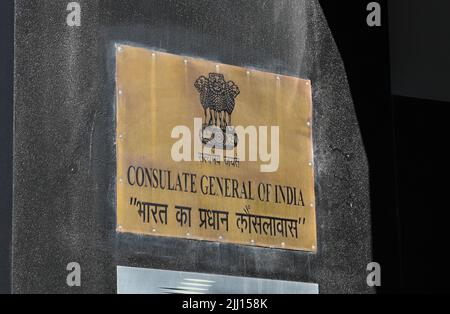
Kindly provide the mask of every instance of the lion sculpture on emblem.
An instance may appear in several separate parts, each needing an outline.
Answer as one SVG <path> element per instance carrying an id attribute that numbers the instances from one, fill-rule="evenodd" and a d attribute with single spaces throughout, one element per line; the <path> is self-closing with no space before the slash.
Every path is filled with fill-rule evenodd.
<path id="1" fill-rule="evenodd" d="M 204 120 L 203 128 L 200 135 L 202 141 L 205 145 L 212 146 L 219 146 L 227 149 L 231 149 L 237 146 L 238 138 L 233 128 L 231 119 L 235 106 L 235 101 L 240 92 L 238 86 L 232 81 L 226 81 L 223 74 L 215 73 L 210 73 L 208 77 L 202 76 L 197 79 L 194 85 L 200 96 L 200 102 L 204 111 Z"/>
<path id="2" fill-rule="evenodd" d="M 238 86 L 232 81 L 226 82 L 223 74 L 215 73 L 210 73 L 208 78 L 204 76 L 199 77 L 194 85 L 200 95 L 200 101 L 204 110 L 205 122 L 206 125 L 215 125 L 225 130 L 227 126 L 232 126 L 231 121 L 231 117 L 235 107 L 235 100 L 240 93 Z"/>

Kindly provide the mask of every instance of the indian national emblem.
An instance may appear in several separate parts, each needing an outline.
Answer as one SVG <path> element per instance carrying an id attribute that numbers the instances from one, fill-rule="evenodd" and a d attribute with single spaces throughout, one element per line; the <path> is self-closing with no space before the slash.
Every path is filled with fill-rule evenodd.
<path id="1" fill-rule="evenodd" d="M 200 95 L 200 102 L 204 110 L 204 120 L 201 137 L 203 143 L 209 146 L 218 145 L 222 145 L 227 149 L 232 149 L 237 146 L 238 140 L 232 125 L 232 116 L 235 106 L 237 97 L 240 93 L 238 86 L 232 81 L 226 81 L 223 74 L 215 73 L 210 73 L 208 77 L 202 76 L 197 79 L 194 85 Z"/>

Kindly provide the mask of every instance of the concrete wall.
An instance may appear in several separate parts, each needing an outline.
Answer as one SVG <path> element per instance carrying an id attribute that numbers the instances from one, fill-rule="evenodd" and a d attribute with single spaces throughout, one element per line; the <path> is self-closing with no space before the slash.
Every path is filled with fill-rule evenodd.
<path id="1" fill-rule="evenodd" d="M 263 1 L 136 0 L 126 1 L 101 0 L 79 1 L 82 9 L 82 27 L 66 26 L 66 0 L 16 0 L 16 43 L 15 104 L 13 246 L 13 291 L 17 293 L 34 292 L 83 293 L 114 293 L 116 289 L 116 265 L 122 265 L 319 283 L 321 293 L 374 292 L 366 284 L 366 265 L 372 261 L 368 166 L 342 62 L 318 2 L 305 0 Z M 318 254 L 248 247 L 227 244 L 115 234 L 115 194 L 114 43 L 127 43 L 164 50 L 172 53 L 200 57 L 240 66 L 250 66 L 277 73 L 293 75 L 312 80 L 313 90 L 318 242 Z M 72 289 L 66 285 L 66 264 L 77 261 L 82 267 L 82 287 Z"/>

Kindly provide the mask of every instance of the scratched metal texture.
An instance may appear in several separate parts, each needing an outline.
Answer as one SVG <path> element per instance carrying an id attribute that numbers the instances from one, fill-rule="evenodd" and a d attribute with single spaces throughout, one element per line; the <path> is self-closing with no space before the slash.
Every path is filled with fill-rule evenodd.
<path id="1" fill-rule="evenodd" d="M 116 293 L 116 266 L 121 265 L 318 283 L 321 293 L 370 293 L 375 291 L 366 285 L 366 265 L 372 261 L 368 167 L 343 64 L 317 0 L 246 1 L 242 0 L 202 1 L 198 0 L 80 0 L 82 11 L 82 27 L 67 27 L 66 22 L 66 0 L 16 0 L 14 135 L 13 250 L 12 263 L 13 293 Z M 316 179 L 318 243 L 318 254 L 187 240 L 116 234 L 115 229 L 115 144 L 114 43 L 126 43 L 243 66 L 310 79 L 313 85 L 314 125 L 314 144 Z M 66 264 L 77 261 L 82 266 L 82 286 L 73 288 L 66 286 Z"/>

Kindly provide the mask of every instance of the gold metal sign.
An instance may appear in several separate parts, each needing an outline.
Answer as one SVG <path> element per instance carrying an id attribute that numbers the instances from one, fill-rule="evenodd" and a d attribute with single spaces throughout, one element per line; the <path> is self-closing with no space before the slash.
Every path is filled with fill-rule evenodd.
<path id="1" fill-rule="evenodd" d="M 117 221 L 117 232 L 182 238 L 316 252 L 316 230 L 312 130 L 312 106 L 310 81 L 187 57 L 179 56 L 121 44 L 116 50 L 116 83 Z"/>

